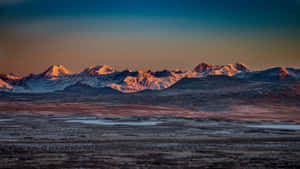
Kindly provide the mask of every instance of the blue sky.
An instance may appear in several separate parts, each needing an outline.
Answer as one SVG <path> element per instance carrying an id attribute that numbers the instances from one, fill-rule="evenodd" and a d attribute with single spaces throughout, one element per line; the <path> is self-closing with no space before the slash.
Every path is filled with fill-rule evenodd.
<path id="1" fill-rule="evenodd" d="M 12 2 L 5 0 L 0 5 L 0 17 L 3 23 L 22 22 L 31 22 L 35 20 L 66 20 L 79 19 L 83 20 L 90 19 L 98 19 L 110 17 L 116 18 L 119 20 L 127 20 L 130 25 L 130 21 L 136 19 L 149 21 L 149 25 L 156 21 L 158 23 L 163 21 L 172 23 L 176 23 L 174 29 L 187 30 L 195 29 L 197 32 L 197 28 L 203 26 L 222 29 L 243 30 L 249 31 L 256 30 L 286 31 L 287 32 L 299 30 L 300 26 L 299 20 L 300 16 L 300 4 L 298 0 L 207 0 L 71 0 L 12 0 Z M 91 29 L 98 26 L 97 24 L 90 25 Z"/>
<path id="2" fill-rule="evenodd" d="M 197 63 L 204 61 L 217 64 L 226 64 L 238 61 L 246 63 L 251 68 L 258 69 L 275 66 L 300 67 L 300 0 L 0 0 L 0 56 L 2 60 L 0 64 L 0 72 L 7 72 L 16 71 L 23 74 L 42 70 L 50 64 L 64 64 L 76 72 L 91 64 L 108 64 L 121 69 L 129 67 L 139 69 L 155 69 L 174 68 L 189 69 Z"/>

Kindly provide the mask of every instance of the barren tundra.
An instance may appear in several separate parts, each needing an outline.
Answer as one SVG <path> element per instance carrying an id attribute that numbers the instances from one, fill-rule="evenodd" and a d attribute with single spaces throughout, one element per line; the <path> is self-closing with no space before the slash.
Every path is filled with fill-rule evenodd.
<path id="1" fill-rule="evenodd" d="M 0 168 L 7 168 L 215 168 L 300 168 L 299 162 L 300 154 L 300 124 L 289 122 L 279 122 L 281 117 L 269 118 L 267 122 L 259 118 L 248 121 L 246 113 L 241 116 L 242 121 L 236 118 L 232 121 L 229 114 L 227 118 L 214 117 L 209 114 L 181 108 L 173 108 L 137 105 L 118 105 L 100 102 L 88 103 L 32 103 L 18 102 L 14 105 L 2 101 L 0 117 Z M 260 112 L 268 116 L 269 112 Z"/>
<path id="2" fill-rule="evenodd" d="M 52 77 L 34 76 L 21 79 L 11 80 L 6 79 L 6 83 L 11 85 L 12 89 L 8 89 L 0 93 L 0 168 L 175 168 L 209 168 L 213 169 L 228 168 L 256 168 L 283 169 L 300 168 L 299 162 L 300 156 L 300 91 L 297 70 L 278 68 L 255 72 L 251 72 L 247 69 L 237 68 L 241 69 L 239 74 L 215 75 L 210 74 L 225 67 L 200 64 L 195 69 L 196 77 L 177 77 L 180 72 L 173 71 L 167 71 L 156 73 L 122 73 L 100 67 L 87 68 L 82 75 L 69 75 L 68 71 L 59 67 L 55 67 L 47 71 Z M 152 84 L 158 84 L 162 75 L 163 80 L 170 79 L 176 80 L 175 84 L 168 83 L 169 87 L 161 89 L 152 89 Z M 115 82 L 122 87 L 118 90 L 108 87 L 102 87 L 96 86 L 110 83 L 114 79 L 125 79 L 129 77 L 132 81 Z M 92 85 L 82 81 L 73 83 L 70 79 L 80 77 L 84 79 L 96 79 Z M 63 90 L 40 93 L 40 89 L 46 90 L 55 89 L 55 85 L 66 86 Z M 138 92 L 125 92 L 121 90 L 139 85 Z M 51 73 L 57 73 L 57 68 L 68 74 L 61 76 L 52 76 Z M 27 88 L 25 92 L 18 92 L 18 85 Z M 29 92 L 40 83 L 36 92 Z M 85 75 L 91 72 L 102 75 Z M 145 76 L 146 80 L 136 80 Z M 158 83 L 152 83 L 158 79 Z"/>

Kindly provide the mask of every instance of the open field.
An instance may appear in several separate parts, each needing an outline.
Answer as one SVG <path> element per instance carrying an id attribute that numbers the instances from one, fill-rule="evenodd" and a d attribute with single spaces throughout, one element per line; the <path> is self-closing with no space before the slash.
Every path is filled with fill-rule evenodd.
<path id="1" fill-rule="evenodd" d="M 118 105 L 100 102 L 86 103 L 56 103 L 40 104 L 25 102 L 2 102 L 0 112 L 0 168 L 273 168 L 300 168 L 300 134 L 299 125 L 294 122 L 281 122 L 277 117 L 268 121 L 261 121 L 265 119 L 248 120 L 245 118 L 237 119 L 209 116 L 205 113 L 181 108 L 174 108 L 137 105 Z M 262 125 L 276 126 L 295 125 L 290 128 L 258 128 Z"/>

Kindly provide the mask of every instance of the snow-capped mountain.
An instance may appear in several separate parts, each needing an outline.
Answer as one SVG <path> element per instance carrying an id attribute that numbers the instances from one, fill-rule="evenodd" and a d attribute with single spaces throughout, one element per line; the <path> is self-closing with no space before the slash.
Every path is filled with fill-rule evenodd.
<path id="1" fill-rule="evenodd" d="M 6 89 L 4 90 L 9 89 L 13 89 L 13 86 L 12 86 L 8 83 L 4 81 L 1 79 L 0 80 L 0 91 Z"/>
<path id="2" fill-rule="evenodd" d="M 30 74 L 30 75 L 23 78 L 16 83 L 16 87 L 17 85 L 19 87 L 17 92 L 23 92 L 27 93 L 28 92 L 37 93 L 52 92 L 57 90 L 61 90 L 68 86 L 77 83 L 72 81 L 72 76 L 71 72 L 62 65 L 51 65 L 47 70 L 39 74 Z"/>
<path id="3" fill-rule="evenodd" d="M 205 63 L 201 63 L 192 70 L 188 71 L 174 70 L 165 70 L 153 72 L 154 71 L 135 71 L 129 70 L 117 71 L 107 65 L 97 65 L 91 66 L 79 73 L 73 74 L 66 68 L 62 65 L 52 65 L 45 71 L 39 74 L 31 74 L 23 78 L 11 75 L 0 76 L 1 82 L 1 86 L 2 91 L 5 89 L 14 92 L 41 93 L 59 91 L 66 89 L 68 87 L 73 86 L 72 90 L 77 87 L 81 90 L 86 87 L 91 91 L 98 88 L 106 88 L 108 87 L 126 93 L 136 92 L 148 89 L 155 90 L 168 88 L 183 78 L 203 78 L 209 76 L 221 75 L 226 76 L 233 76 L 237 78 L 253 81 L 277 81 L 300 80 L 300 69 L 284 68 L 274 68 L 261 71 L 251 72 L 244 64 L 239 63 L 224 65 L 214 65 Z"/>
<path id="4" fill-rule="evenodd" d="M 202 74 L 204 75 L 202 76 L 213 75 L 223 75 L 232 76 L 238 73 L 244 72 L 248 72 L 250 70 L 244 64 L 240 63 L 231 64 L 225 65 L 218 65 L 208 64 L 204 62 L 202 63 L 201 63 L 194 68 L 194 71 L 198 72 Z"/>
<path id="5" fill-rule="evenodd" d="M 82 73 L 81 71 L 81 74 L 90 75 L 104 75 L 114 73 L 115 71 L 114 69 L 107 65 L 95 65 L 91 66 L 83 71 Z"/>
<path id="6" fill-rule="evenodd" d="M 50 78 L 54 78 L 68 75 L 71 75 L 71 72 L 62 65 L 60 64 L 58 65 L 52 65 L 44 72 L 40 74 L 40 77 Z"/>
<path id="7" fill-rule="evenodd" d="M 22 77 L 17 76 L 11 73 L 9 74 L 1 74 L 0 72 L 0 91 L 11 91 L 16 90 L 16 87 L 14 87 L 14 83 L 15 85 Z"/>
<path id="8" fill-rule="evenodd" d="M 166 70 L 154 72 L 150 71 L 145 72 L 141 71 L 139 71 L 131 72 L 127 70 L 128 71 L 119 72 L 121 73 L 115 77 L 119 77 L 119 81 L 116 83 L 112 83 L 108 85 L 110 87 L 123 92 L 135 92 L 147 89 L 157 90 L 167 88 L 178 81 L 179 80 L 184 77 L 198 77 L 198 73 L 197 72 L 187 71 L 185 72 L 177 70 L 173 71 Z"/>
<path id="9" fill-rule="evenodd" d="M 1 74 L 0 72 L 0 79 L 2 79 L 2 80 L 10 83 L 14 83 L 22 78 L 22 77 L 17 76 L 12 73 L 8 74 Z"/>
<path id="10" fill-rule="evenodd" d="M 300 69 L 287 68 L 281 67 L 274 67 L 276 68 L 271 68 L 266 70 L 250 72 L 243 72 L 235 75 L 235 77 L 236 77 L 251 81 L 256 81 L 271 82 L 290 81 L 295 81 L 300 80 Z"/>

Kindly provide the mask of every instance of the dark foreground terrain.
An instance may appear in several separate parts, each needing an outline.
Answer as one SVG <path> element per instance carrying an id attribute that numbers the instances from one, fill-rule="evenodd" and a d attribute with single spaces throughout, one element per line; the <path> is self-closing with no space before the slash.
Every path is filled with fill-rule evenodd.
<path id="1" fill-rule="evenodd" d="M 284 168 L 291 169 L 300 168 L 300 134 L 299 125 L 293 122 L 282 122 L 254 120 L 235 120 L 223 118 L 195 117 L 196 112 L 181 109 L 158 107 L 147 107 L 141 108 L 112 105 L 102 103 L 98 104 L 107 108 L 101 110 L 97 107 L 101 113 L 84 112 L 85 104 L 76 103 L 78 112 L 65 108 L 65 112 L 51 109 L 51 107 L 58 107 L 63 105 L 54 106 L 50 104 L 42 105 L 34 105 L 14 102 L 15 106 L 10 107 L 11 103 L 1 103 L 0 124 L 0 168 L 131 168 L 209 168 L 213 169 L 234 168 L 280 169 Z M 261 124 L 280 127 L 276 129 L 268 128 L 260 128 Z M 278 125 L 295 125 L 289 128 L 282 128 Z M 176 110 L 184 113 L 176 116 Z M 125 111 L 118 114 L 118 109 Z M 46 111 L 40 107 L 47 106 Z M 113 110 L 117 113 L 108 112 Z"/>
<path id="2" fill-rule="evenodd" d="M 220 76 L 203 79 L 184 79 L 168 89 L 157 91 L 145 91 L 131 94 L 119 93 L 110 94 L 99 89 L 93 89 L 89 88 L 88 93 L 85 86 L 77 86 L 68 90 L 54 93 L 34 94 L 0 93 L 0 168 L 15 168 L 19 169 L 34 168 L 97 168 L 113 169 L 124 168 L 147 168 L 151 169 L 162 168 L 173 168 L 247 169 L 300 169 L 300 82 L 275 83 L 249 82 Z"/>

